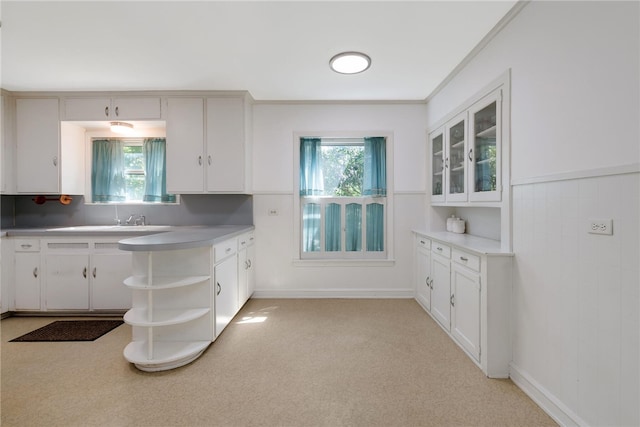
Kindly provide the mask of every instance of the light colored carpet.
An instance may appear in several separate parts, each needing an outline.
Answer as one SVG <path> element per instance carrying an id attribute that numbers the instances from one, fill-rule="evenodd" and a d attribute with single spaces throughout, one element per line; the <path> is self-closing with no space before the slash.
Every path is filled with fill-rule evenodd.
<path id="1" fill-rule="evenodd" d="M 123 358 L 122 351 L 131 338 L 131 328 L 124 324 L 94 342 L 36 343 L 8 343 L 11 339 L 51 322 L 51 318 L 9 318 L 2 321 L 1 378 L 1 418 L 3 427 L 16 426 L 548 426 L 556 424 L 510 381 L 488 379 L 413 300 L 357 299 L 260 299 L 249 301 L 215 343 L 198 359 L 189 365 L 174 370 L 155 373 L 141 372 Z"/>

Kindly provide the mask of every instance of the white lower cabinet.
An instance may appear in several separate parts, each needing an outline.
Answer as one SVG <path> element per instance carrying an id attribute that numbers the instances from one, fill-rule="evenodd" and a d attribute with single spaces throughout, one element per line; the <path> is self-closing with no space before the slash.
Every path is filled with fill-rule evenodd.
<path id="1" fill-rule="evenodd" d="M 235 246 L 236 241 L 234 240 L 225 244 L 215 246 L 216 255 L 215 276 L 215 336 L 218 337 L 230 322 L 239 309 L 238 298 L 238 269 L 237 254 Z M 225 253 L 221 259 L 217 256 L 218 251 Z"/>
<path id="2" fill-rule="evenodd" d="M 435 239 L 427 234 L 416 233 L 414 254 L 416 263 L 415 269 L 416 299 L 437 322 L 483 371 L 488 376 L 494 378 L 507 378 L 509 374 L 509 364 L 511 360 L 511 350 L 509 322 L 509 306 L 511 291 L 512 254 L 500 252 L 500 243 L 472 237 L 457 238 L 457 241 L 470 242 L 470 247 L 453 246 L 448 240 L 445 245 L 446 233 L 437 233 L 443 240 Z M 476 245 L 484 248 L 475 253 L 472 245 Z M 487 253 L 485 247 L 495 248 L 495 252 Z"/>
<path id="3" fill-rule="evenodd" d="M 255 237 L 253 232 L 238 237 L 238 297 L 239 307 L 242 307 L 253 294 L 255 287 L 255 269 L 254 265 L 255 259 Z"/>
<path id="4" fill-rule="evenodd" d="M 39 250 L 36 252 L 16 252 L 14 256 L 14 273 L 13 277 L 14 289 L 14 301 L 13 308 L 16 310 L 41 310 L 41 262 Z"/>
<path id="5" fill-rule="evenodd" d="M 13 298 L 9 309 L 17 311 L 86 311 L 124 310 L 131 307 L 131 290 L 126 288 L 122 282 L 131 272 L 131 253 L 119 251 L 117 242 L 121 237 L 105 238 L 83 237 L 64 239 L 51 239 L 17 238 L 13 239 L 14 244 L 12 270 L 5 275 L 12 283 L 12 292 Z"/>

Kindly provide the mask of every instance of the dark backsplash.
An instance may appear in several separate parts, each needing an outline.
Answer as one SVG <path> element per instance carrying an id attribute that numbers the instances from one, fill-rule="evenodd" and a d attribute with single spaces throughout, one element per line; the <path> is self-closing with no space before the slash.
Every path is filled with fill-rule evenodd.
<path id="1" fill-rule="evenodd" d="M 117 205 L 117 215 L 123 223 L 131 214 L 145 215 L 147 224 L 160 225 L 253 225 L 253 203 L 251 195 L 181 195 L 179 205 Z M 49 201 L 41 205 L 35 204 L 31 195 L 8 196 L 3 194 L 0 201 L 1 229 L 53 226 L 102 225 L 116 224 L 116 205 L 85 205 L 83 196 L 74 196 L 70 205 L 64 205 L 56 201 Z"/>

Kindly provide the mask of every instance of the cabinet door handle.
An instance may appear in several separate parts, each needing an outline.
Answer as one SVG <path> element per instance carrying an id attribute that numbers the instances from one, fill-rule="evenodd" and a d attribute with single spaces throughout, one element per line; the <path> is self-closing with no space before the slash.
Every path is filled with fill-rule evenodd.
<path id="1" fill-rule="evenodd" d="M 221 291 L 221 284 L 220 286 L 219 282 L 217 282 L 217 290 L 216 295 L 219 295 Z"/>
<path id="2" fill-rule="evenodd" d="M 53 165 L 57 167 L 58 163 L 58 161 L 57 156 L 54 156 L 52 160 Z"/>
<path id="3" fill-rule="evenodd" d="M 87 276 L 87 267 L 84 267 L 83 272 L 82 274 L 85 279 Z"/>
<path id="4" fill-rule="evenodd" d="M 460 256 L 459 259 L 465 262 L 469 261 L 468 260 L 468 258 Z"/>
<path id="5" fill-rule="evenodd" d="M 208 165 L 211 165 L 212 163 L 212 159 L 211 155 L 208 155 Z"/>
<path id="6" fill-rule="evenodd" d="M 430 282 L 430 289 L 433 290 L 433 279 L 431 279 Z"/>
<path id="7" fill-rule="evenodd" d="M 119 116 L 119 108 L 117 105 L 115 108 L 115 115 L 118 116 Z"/>
<path id="8" fill-rule="evenodd" d="M 430 278 L 431 277 L 427 276 L 426 281 L 425 281 L 428 288 L 430 286 L 429 283 Z"/>
<path id="9" fill-rule="evenodd" d="M 202 165 L 202 156 L 198 156 L 198 164 L 201 165 Z"/>
<path id="10" fill-rule="evenodd" d="M 252 264 L 251 260 L 248 260 L 249 269 L 250 267 L 251 269 Z"/>
<path id="11" fill-rule="evenodd" d="M 450 298 L 450 303 L 452 307 L 455 307 L 455 296 L 453 293 Z"/>
<path id="12" fill-rule="evenodd" d="M 249 261 L 245 261 L 245 270 L 249 269 L 250 265 Z"/>
<path id="13" fill-rule="evenodd" d="M 104 112 L 106 117 L 109 117 L 109 106 L 106 106 Z"/>
<path id="14" fill-rule="evenodd" d="M 38 276 L 38 267 L 35 267 L 33 271 L 33 275 L 36 279 Z"/>
<path id="15" fill-rule="evenodd" d="M 448 167 L 449 158 L 448 157 L 446 158 L 444 164 L 445 162 L 445 168 L 449 168 Z"/>
<path id="16" fill-rule="evenodd" d="M 472 155 L 473 149 L 472 147 L 469 151 L 468 156 L 470 162 L 474 162 L 473 161 Z"/>
<path id="17" fill-rule="evenodd" d="M 97 267 L 94 267 L 92 271 L 92 274 L 93 278 L 96 278 L 97 274 Z"/>

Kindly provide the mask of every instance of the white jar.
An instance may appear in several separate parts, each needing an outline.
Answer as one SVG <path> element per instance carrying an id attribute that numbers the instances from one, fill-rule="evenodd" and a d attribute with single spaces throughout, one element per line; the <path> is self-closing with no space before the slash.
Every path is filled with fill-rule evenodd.
<path id="1" fill-rule="evenodd" d="M 455 219 L 457 220 L 453 221 L 452 227 L 452 231 L 455 233 L 461 234 L 465 233 L 465 221 L 461 219 Z"/>
<path id="2" fill-rule="evenodd" d="M 453 231 L 453 222 L 458 219 L 454 216 L 456 215 L 452 215 L 451 217 L 447 218 L 446 226 L 446 230 L 450 232 Z"/>

